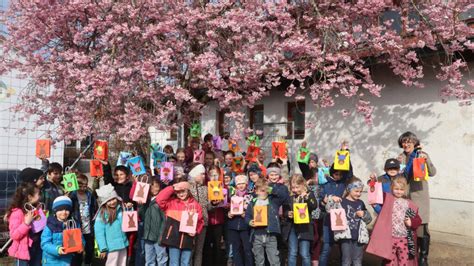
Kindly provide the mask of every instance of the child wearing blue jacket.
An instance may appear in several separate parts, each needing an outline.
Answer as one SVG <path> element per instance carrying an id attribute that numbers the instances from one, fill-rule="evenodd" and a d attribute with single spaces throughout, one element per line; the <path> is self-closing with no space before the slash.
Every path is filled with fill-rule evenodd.
<path id="1" fill-rule="evenodd" d="M 74 253 L 66 254 L 63 245 L 63 231 L 64 231 L 66 222 L 71 219 L 70 215 L 72 210 L 72 202 L 67 196 L 59 196 L 52 202 L 52 209 L 55 215 L 50 215 L 48 218 L 46 227 L 45 227 L 41 236 L 41 247 L 43 251 L 42 260 L 42 265 L 69 266 L 71 264 Z M 85 244 L 83 239 L 83 245 Z"/>
<path id="2" fill-rule="evenodd" d="M 284 192 L 284 190 L 274 190 L 269 187 L 269 185 L 265 179 L 260 179 L 255 183 L 256 196 L 250 203 L 247 208 L 245 218 L 246 223 L 252 227 L 251 232 L 252 250 L 255 257 L 255 263 L 257 266 L 261 266 L 265 265 L 265 253 L 270 265 L 280 265 L 279 253 L 277 243 L 277 236 L 281 234 L 279 218 L 279 210 L 285 201 L 287 196 Z M 254 206 L 263 206 L 267 205 L 267 226 L 256 226 L 254 222 Z"/>
<path id="3" fill-rule="evenodd" d="M 321 186 L 320 201 L 321 205 L 325 206 L 331 198 L 334 203 L 341 203 L 343 195 L 346 188 L 346 181 L 352 177 L 352 165 L 350 165 L 350 170 L 348 171 L 335 170 L 333 164 L 330 169 L 330 175 L 327 179 L 328 182 Z M 323 221 L 323 243 L 319 259 L 319 265 L 324 266 L 328 265 L 328 261 L 331 250 L 334 243 L 334 235 L 331 229 L 330 215 L 326 212 Z M 322 208 L 323 210 L 326 208 Z"/>
<path id="4" fill-rule="evenodd" d="M 393 158 L 386 160 L 384 168 L 385 172 L 385 174 L 380 176 L 375 180 L 375 175 L 373 178 L 372 175 L 369 181 L 368 180 L 368 184 L 370 187 L 372 181 L 373 182 L 381 182 L 382 184 L 382 191 L 385 193 L 391 193 L 391 188 L 392 180 L 397 176 L 398 176 L 400 169 L 400 162 L 396 159 Z M 371 205 L 376 213 L 379 214 L 382 208 L 382 204 L 373 204 Z"/>
<path id="5" fill-rule="evenodd" d="M 95 218 L 94 231 L 99 250 L 101 259 L 107 257 L 106 266 L 126 266 L 128 241 L 126 235 L 122 230 L 122 219 L 123 211 L 121 205 L 122 201 L 115 191 L 111 184 L 108 184 L 96 190 L 99 200 L 101 204 Z"/>

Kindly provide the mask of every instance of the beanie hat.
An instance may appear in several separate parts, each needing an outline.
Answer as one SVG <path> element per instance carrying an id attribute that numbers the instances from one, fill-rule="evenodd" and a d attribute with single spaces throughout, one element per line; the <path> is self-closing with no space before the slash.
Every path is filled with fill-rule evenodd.
<path id="1" fill-rule="evenodd" d="M 193 168 L 192 169 L 188 174 L 191 180 L 192 180 L 200 174 L 202 174 L 206 172 L 205 168 L 202 164 L 198 164 Z"/>
<path id="2" fill-rule="evenodd" d="M 391 159 L 386 160 L 384 169 L 400 169 L 400 162 L 396 159 L 393 158 Z"/>
<path id="3" fill-rule="evenodd" d="M 63 210 L 67 210 L 71 211 L 72 209 L 72 202 L 70 198 L 66 196 L 58 196 L 53 202 L 52 208 L 54 212 L 55 212 Z"/>
<path id="4" fill-rule="evenodd" d="M 267 169 L 267 175 L 268 175 L 273 172 L 274 173 L 279 174 L 277 175 L 281 175 L 281 169 L 277 167 L 270 167 L 268 168 Z"/>
<path id="5" fill-rule="evenodd" d="M 111 184 L 106 184 L 108 185 L 103 186 L 96 190 L 96 193 L 98 197 L 98 200 L 100 204 L 99 208 L 103 206 L 106 202 L 115 198 L 119 200 L 120 201 L 122 201 L 123 200 L 119 197 L 114 188 Z"/>
<path id="6" fill-rule="evenodd" d="M 247 176 L 243 175 L 237 175 L 235 178 L 235 183 L 236 185 L 243 184 L 248 184 L 248 180 Z"/>
<path id="7" fill-rule="evenodd" d="M 19 179 L 23 182 L 28 183 L 36 183 L 36 182 L 44 173 L 44 172 L 38 169 L 30 168 L 26 168 L 22 170 L 19 175 Z"/>
<path id="8" fill-rule="evenodd" d="M 262 172 L 261 168 L 256 164 L 254 163 L 250 165 L 247 170 L 247 172 L 248 176 L 250 172 L 255 173 L 259 175 L 260 176 L 262 176 Z"/>
<path id="9" fill-rule="evenodd" d="M 309 160 L 312 160 L 316 162 L 317 163 L 319 159 L 318 158 L 318 157 L 316 153 L 311 153 L 310 156 Z"/>

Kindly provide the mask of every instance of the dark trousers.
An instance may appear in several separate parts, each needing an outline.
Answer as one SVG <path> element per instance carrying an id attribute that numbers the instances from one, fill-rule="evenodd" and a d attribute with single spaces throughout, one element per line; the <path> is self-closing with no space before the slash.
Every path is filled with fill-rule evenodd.
<path id="1" fill-rule="evenodd" d="M 83 235 L 85 242 L 84 253 L 78 254 L 76 253 L 71 263 L 72 266 L 81 266 L 84 261 L 84 264 L 90 264 L 92 263 L 92 259 L 94 255 L 94 235 L 92 234 L 83 234 Z"/>
<path id="2" fill-rule="evenodd" d="M 218 225 L 208 225 L 206 235 L 204 246 L 203 265 L 215 265 L 219 262 L 217 261 L 222 258 L 221 254 L 220 245 L 223 233 L 223 224 Z"/>
<path id="3" fill-rule="evenodd" d="M 252 251 L 252 244 L 250 241 L 249 231 L 240 231 L 228 229 L 227 233 L 228 237 L 228 241 L 229 241 L 232 248 L 233 258 L 233 262 L 235 266 L 254 266 L 254 257 Z"/>

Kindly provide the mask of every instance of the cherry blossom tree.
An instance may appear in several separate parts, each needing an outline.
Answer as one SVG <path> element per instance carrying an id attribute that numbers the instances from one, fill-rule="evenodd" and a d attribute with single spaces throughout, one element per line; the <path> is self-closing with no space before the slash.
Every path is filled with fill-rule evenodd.
<path id="1" fill-rule="evenodd" d="M 334 97 L 341 96 L 353 101 L 355 112 L 364 116 L 367 123 L 371 123 L 373 111 L 368 95 L 381 97 L 384 85 L 373 82 L 367 61 L 388 65 L 406 86 L 423 87 L 423 61 L 419 54 L 424 51 L 437 51 L 441 56 L 437 78 L 445 84 L 442 91 L 442 99 L 456 98 L 462 103 L 470 103 L 473 88 L 465 86 L 463 73 L 468 67 L 462 55 L 474 48 L 472 41 L 473 31 L 462 18 L 462 13 L 474 7 L 469 0 L 443 1 L 401 1 L 384 0 L 334 1 L 328 0 L 284 1 L 176 1 L 132 0 L 128 1 L 78 0 L 11 0 L 10 6 L 4 15 L 7 29 L 2 47 L 3 57 L 0 61 L 0 73 L 15 69 L 32 81 L 15 109 L 23 120 L 35 115 L 39 124 L 57 124 L 58 139 L 81 139 L 91 134 L 115 135 L 127 141 L 134 141 L 147 134 L 147 127 L 154 126 L 165 129 L 190 122 L 209 101 L 216 101 L 222 109 L 227 108 L 232 111 L 227 115 L 236 121 L 238 131 L 243 127 L 243 107 L 251 107 L 275 88 L 286 90 L 285 96 L 299 100 L 309 97 L 315 105 L 322 107 L 335 106 Z M 352 110 L 341 110 L 341 115 L 350 115 Z"/>

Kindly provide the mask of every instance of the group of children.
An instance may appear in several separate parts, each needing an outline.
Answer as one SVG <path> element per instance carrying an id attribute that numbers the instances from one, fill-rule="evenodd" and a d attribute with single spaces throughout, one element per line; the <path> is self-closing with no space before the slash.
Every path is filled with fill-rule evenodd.
<path id="1" fill-rule="evenodd" d="M 56 163 L 50 163 L 45 174 L 41 170 L 29 168 L 22 170 L 21 177 L 23 183 L 18 188 L 6 215 L 9 225 L 12 242 L 8 255 L 17 259 L 19 265 L 91 265 L 94 255 L 105 260 L 107 265 L 216 265 L 226 257 L 228 265 L 297 265 L 298 260 L 303 265 L 329 265 L 331 249 L 337 244 L 341 249 L 341 265 L 362 265 L 364 251 L 382 257 L 385 265 L 418 265 L 417 229 L 422 224 L 427 225 L 418 214 L 418 207 L 408 198 L 413 177 L 409 168 L 414 157 L 411 153 L 419 153 L 419 142 L 414 135 L 406 133 L 401 141 L 408 160 L 388 159 L 385 165 L 385 174 L 378 178 L 370 177 L 369 182 L 381 182 L 384 194 L 383 204 L 373 204 L 377 217 L 370 237 L 368 227 L 373 218 L 361 198 L 365 183 L 353 175 L 352 166 L 347 170 L 339 170 L 326 162 L 320 165 L 317 154 L 311 153 L 307 162 L 299 163 L 302 174 L 288 174 L 288 161 L 277 157 L 264 167 L 265 155 L 262 151 L 251 161 L 239 161 L 240 169 L 235 167 L 237 156 L 232 150 L 224 152 L 216 148 L 208 134 L 202 143 L 195 137 L 187 148 L 173 152 L 172 147 L 164 147 L 168 162 L 173 162 L 174 178 L 170 180 L 160 178 L 160 168 L 147 169 L 147 178 L 133 176 L 128 166 L 116 166 L 113 171 L 108 162 L 102 160 L 104 175 L 94 179 L 91 188 L 87 176 L 77 172 L 78 190 L 66 194 L 61 184 L 62 167 Z M 82 233 L 83 249 L 69 254 L 63 247 L 63 232 L 73 220 Z M 149 183 L 148 197 L 143 201 L 133 201 L 137 184 Z M 38 221 L 42 212 L 47 216 L 45 225 L 38 230 Z M 203 150 L 204 160 L 196 163 L 194 153 Z M 224 192 L 224 199 L 215 199 L 209 194 Z M 137 230 L 124 232 L 124 224 L 137 227 Z M 429 161 L 428 166 L 430 175 L 435 175 L 434 165 Z M 214 180 L 222 184 L 220 191 L 213 190 Z M 333 214 L 342 209 L 345 218 Z M 414 144 L 412 149 L 404 149 L 408 142 Z M 341 150 L 349 151 L 347 145 L 343 144 Z M 344 224 L 342 231 L 333 229 Z M 403 170 L 400 166 L 401 162 L 407 166 Z M 138 219 L 129 216 L 138 213 Z"/>

